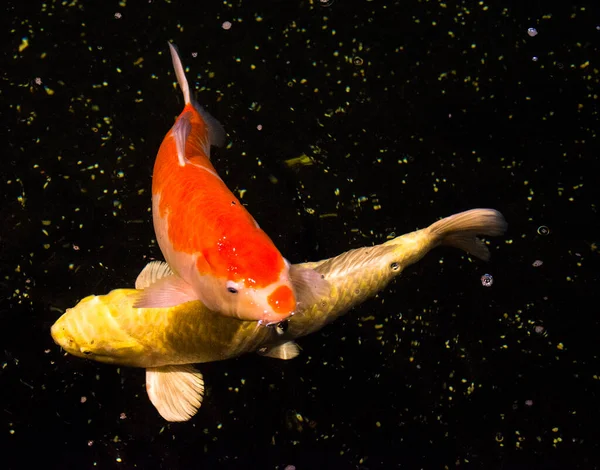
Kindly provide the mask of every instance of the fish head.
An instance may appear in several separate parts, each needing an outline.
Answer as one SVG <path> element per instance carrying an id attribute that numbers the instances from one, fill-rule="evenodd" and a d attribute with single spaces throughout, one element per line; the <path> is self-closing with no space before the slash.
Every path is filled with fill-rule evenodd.
<path id="1" fill-rule="evenodd" d="M 277 323 L 291 316 L 296 311 L 297 301 L 294 288 L 290 276 L 290 265 L 280 254 L 271 243 L 262 245 L 248 241 L 231 249 L 228 253 L 219 252 L 220 258 L 205 253 L 204 260 L 213 266 L 213 276 L 202 275 L 197 278 L 195 289 L 200 299 L 212 310 L 224 315 L 250 321 L 259 321 L 263 324 Z M 224 263 L 220 268 L 217 264 L 216 259 Z"/>
<path id="2" fill-rule="evenodd" d="M 51 335 L 56 344 L 70 354 L 79 357 L 110 364 L 121 364 L 126 365 L 133 358 L 143 353 L 141 345 L 135 341 L 118 328 L 108 309 L 108 305 L 102 300 L 104 296 L 96 296 L 92 295 L 81 300 L 75 307 L 69 309 L 51 326 Z"/>
<path id="3" fill-rule="evenodd" d="M 199 297 L 208 308 L 222 315 L 233 317 L 248 321 L 258 321 L 262 324 L 269 325 L 279 323 L 294 314 L 297 304 L 294 290 L 290 282 L 284 278 L 265 286 L 257 284 L 253 278 L 242 278 L 236 277 L 232 279 L 204 279 L 200 281 L 200 286 L 197 291 Z"/>
<path id="4" fill-rule="evenodd" d="M 266 286 L 258 286 L 253 278 L 247 278 L 239 281 L 227 280 L 226 284 L 227 292 L 231 297 L 230 301 L 234 303 L 238 318 L 249 320 L 257 320 L 266 325 L 276 324 L 290 317 L 295 311 L 297 302 L 293 287 L 287 278 L 284 276 L 279 280 Z"/>

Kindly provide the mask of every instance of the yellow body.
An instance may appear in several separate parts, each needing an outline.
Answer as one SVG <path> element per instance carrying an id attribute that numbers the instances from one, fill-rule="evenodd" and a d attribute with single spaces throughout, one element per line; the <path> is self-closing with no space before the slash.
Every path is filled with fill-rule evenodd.
<path id="1" fill-rule="evenodd" d="M 141 291 L 133 289 L 117 289 L 106 295 L 85 297 L 76 307 L 69 309 L 52 327 L 51 333 L 56 343 L 71 354 L 107 363 L 146 368 L 216 361 L 234 357 L 263 348 L 270 348 L 316 331 L 382 289 L 408 266 L 418 261 L 433 248 L 440 244 L 455 245 L 485 260 L 490 254 L 475 234 L 500 235 L 507 227 L 501 214 L 490 209 L 475 209 L 440 220 L 427 228 L 403 235 L 380 245 L 352 250 L 330 259 L 296 265 L 314 269 L 332 285 L 329 294 L 306 306 L 300 305 L 297 313 L 287 321 L 287 329 L 280 331 L 276 328 L 262 326 L 253 321 L 245 321 L 220 315 L 207 309 L 199 300 L 167 308 L 132 308 Z"/>

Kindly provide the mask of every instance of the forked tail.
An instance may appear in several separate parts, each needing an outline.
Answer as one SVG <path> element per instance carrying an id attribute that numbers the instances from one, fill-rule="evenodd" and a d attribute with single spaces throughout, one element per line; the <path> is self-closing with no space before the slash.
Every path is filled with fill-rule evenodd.
<path id="1" fill-rule="evenodd" d="M 507 228 L 507 223 L 502 214 L 496 210 L 490 209 L 472 209 L 442 219 L 432 224 L 426 229 L 439 244 L 443 245 L 452 246 L 461 249 L 474 256 L 486 261 L 490 259 L 490 253 L 487 247 L 481 240 L 477 238 L 477 235 L 489 236 L 498 236 L 503 234 Z"/>

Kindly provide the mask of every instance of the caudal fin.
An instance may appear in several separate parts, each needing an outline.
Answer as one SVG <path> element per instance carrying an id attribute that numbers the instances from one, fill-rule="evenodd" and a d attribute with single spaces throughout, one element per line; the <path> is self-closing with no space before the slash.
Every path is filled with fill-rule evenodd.
<path id="1" fill-rule="evenodd" d="M 172 43 L 168 43 L 170 50 L 174 69 L 177 79 L 179 85 L 183 93 L 184 99 L 186 105 L 191 103 L 190 91 L 188 83 L 183 66 L 181 61 L 176 47 Z"/>
<path id="2" fill-rule="evenodd" d="M 474 256 L 486 261 L 490 259 L 490 253 L 486 245 L 475 235 L 494 236 L 498 236 L 503 234 L 507 228 L 507 223 L 502 214 L 496 210 L 490 209 L 473 209 L 468 211 L 462 212 L 442 219 L 430 225 L 427 229 L 434 238 L 442 245 L 452 246 L 461 249 Z"/>
<path id="3" fill-rule="evenodd" d="M 174 69 L 178 83 L 182 91 L 184 97 L 185 105 L 192 104 L 204 121 L 208 132 L 208 143 L 204 149 L 206 156 L 210 157 L 210 145 L 221 147 L 225 144 L 226 136 L 225 130 L 219 121 L 218 121 L 194 101 L 192 101 L 189 86 L 181 60 L 176 46 L 171 43 L 168 43 L 170 50 Z M 185 144 L 191 130 L 191 125 L 186 124 L 182 119 L 185 114 L 177 121 L 176 125 L 180 123 L 184 126 L 175 130 L 183 131 L 174 135 L 181 137 L 178 143 L 178 153 L 180 164 L 183 166 L 185 162 L 183 157 L 181 157 L 181 151 L 185 152 Z"/>

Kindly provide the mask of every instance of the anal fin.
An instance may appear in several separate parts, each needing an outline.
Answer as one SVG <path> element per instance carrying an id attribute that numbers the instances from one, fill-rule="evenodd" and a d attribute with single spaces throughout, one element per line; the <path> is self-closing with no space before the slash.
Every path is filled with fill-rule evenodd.
<path id="1" fill-rule="evenodd" d="M 195 415 L 201 405 L 204 394 L 204 382 L 202 374 L 191 365 L 171 365 L 146 369 L 146 387 L 149 398 L 161 416 L 166 420 L 172 422 L 178 422 L 187 421 Z"/>

